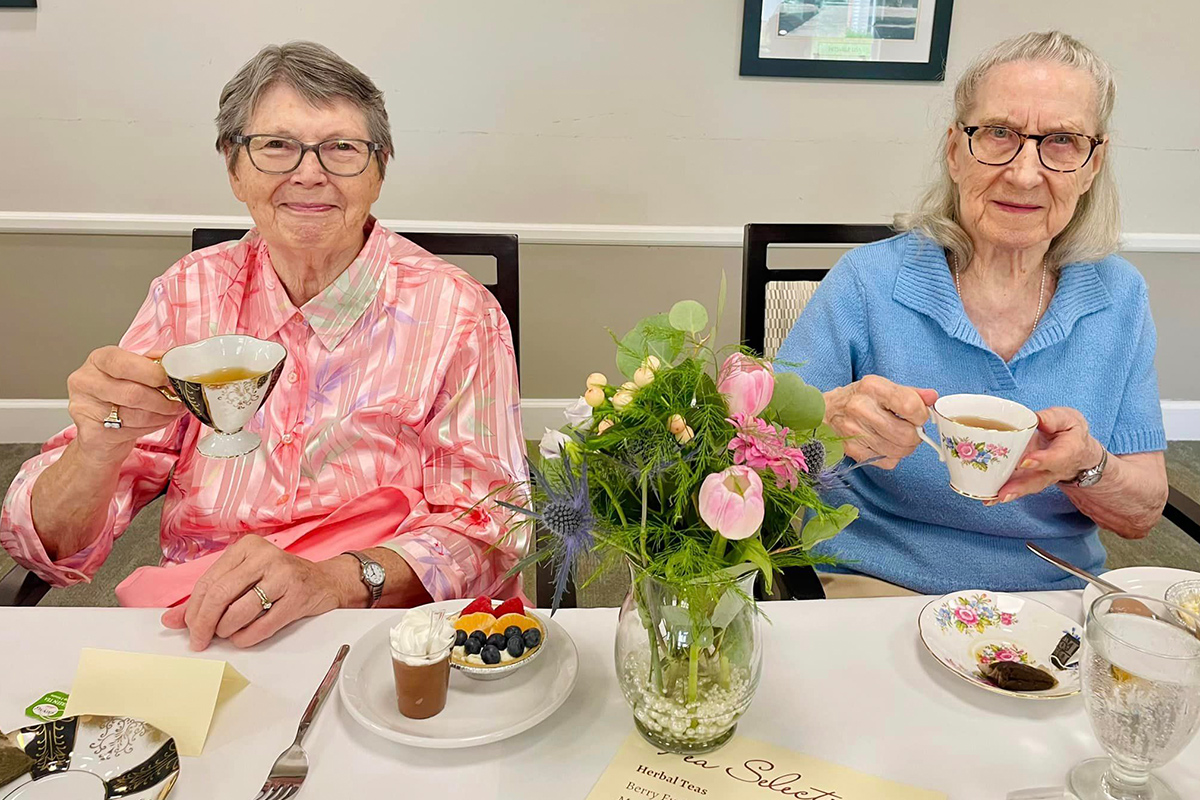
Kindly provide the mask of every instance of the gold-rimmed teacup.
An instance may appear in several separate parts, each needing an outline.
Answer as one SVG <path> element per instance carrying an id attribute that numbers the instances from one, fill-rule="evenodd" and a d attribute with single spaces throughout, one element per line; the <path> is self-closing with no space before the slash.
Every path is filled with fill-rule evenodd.
<path id="1" fill-rule="evenodd" d="M 176 396 L 195 417 L 215 431 L 200 440 L 196 449 L 204 456 L 214 458 L 235 458 L 249 454 L 260 446 L 262 440 L 255 432 L 242 430 L 261 407 L 273 389 L 282 371 L 288 353 L 282 345 L 248 336 L 235 334 L 218 336 L 168 350 L 160 360 Z"/>

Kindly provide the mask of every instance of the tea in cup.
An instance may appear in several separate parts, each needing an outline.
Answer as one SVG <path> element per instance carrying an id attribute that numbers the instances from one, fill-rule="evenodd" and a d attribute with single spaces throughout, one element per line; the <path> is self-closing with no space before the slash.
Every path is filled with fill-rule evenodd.
<path id="1" fill-rule="evenodd" d="M 274 387 L 282 371 L 287 352 L 282 345 L 243 335 L 222 335 L 174 348 L 163 355 L 160 361 L 176 394 L 190 412 L 215 431 L 199 441 L 197 448 L 202 455 L 214 458 L 234 458 L 251 453 L 261 445 L 261 438 L 255 433 L 242 430 L 262 405 Z"/>
<path id="2" fill-rule="evenodd" d="M 932 441 L 921 427 L 917 431 L 922 440 L 937 451 L 939 460 L 947 464 L 952 489 L 963 496 L 978 500 L 993 500 L 1015 470 L 1037 428 L 1038 418 L 1033 411 L 1014 401 L 985 395 L 960 394 L 941 397 L 932 405 L 930 417 L 937 427 L 937 441 Z"/>

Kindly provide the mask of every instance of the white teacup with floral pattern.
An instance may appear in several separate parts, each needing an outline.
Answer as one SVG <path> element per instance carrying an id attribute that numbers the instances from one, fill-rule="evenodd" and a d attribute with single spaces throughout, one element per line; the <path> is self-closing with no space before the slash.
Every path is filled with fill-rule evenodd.
<path id="1" fill-rule="evenodd" d="M 937 442 L 932 440 L 918 427 L 918 433 L 922 440 L 937 451 L 939 460 L 947 464 L 951 488 L 960 495 L 979 500 L 996 499 L 999 490 L 1009 479 L 1019 463 L 1030 440 L 1036 431 L 1038 423 L 1037 415 L 1025 406 L 1007 399 L 985 395 L 959 394 L 940 397 L 931 408 L 931 421 L 937 425 Z M 996 430 L 958 422 L 961 418 L 973 418 L 998 422 L 1012 430 Z"/>

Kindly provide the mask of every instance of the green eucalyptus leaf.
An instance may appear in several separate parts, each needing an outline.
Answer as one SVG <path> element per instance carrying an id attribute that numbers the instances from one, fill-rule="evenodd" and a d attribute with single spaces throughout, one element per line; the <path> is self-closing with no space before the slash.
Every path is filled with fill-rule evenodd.
<path id="1" fill-rule="evenodd" d="M 801 545 L 804 550 L 808 550 L 820 542 L 825 541 L 834 537 L 858 517 L 858 510 L 851 505 L 845 504 L 834 510 L 822 518 L 818 517 L 811 519 L 805 523 L 801 533 Z"/>
<path id="2" fill-rule="evenodd" d="M 702 304 L 693 300 L 683 300 L 674 304 L 669 313 L 668 317 L 670 325 L 677 330 L 689 333 L 699 333 L 708 325 L 708 313 Z"/>
<path id="3" fill-rule="evenodd" d="M 683 333 L 673 329 L 667 314 L 658 314 L 644 319 L 622 338 L 617 349 L 616 361 L 618 369 L 627 379 L 632 380 L 634 373 L 648 355 L 656 355 L 664 365 L 671 364 L 678 356 L 683 346 Z"/>
<path id="4" fill-rule="evenodd" d="M 776 375 L 774 388 L 768 410 L 772 412 L 782 425 L 796 431 L 814 430 L 822 423 L 825 410 L 823 394 L 816 388 L 808 385 L 794 372 L 783 372 Z"/>
<path id="5" fill-rule="evenodd" d="M 671 630 L 690 630 L 692 627 L 692 621 L 687 609 L 681 606 L 668 605 L 661 608 L 661 616 Z"/>
<path id="6" fill-rule="evenodd" d="M 719 629 L 727 627 L 747 605 L 746 599 L 737 591 L 729 588 L 721 597 L 711 617 L 712 626 Z"/>
<path id="7" fill-rule="evenodd" d="M 695 639 L 697 646 L 701 649 L 706 649 L 712 646 L 715 636 L 713 626 L 703 626 L 696 635 Z"/>
<path id="8" fill-rule="evenodd" d="M 826 457 L 825 462 L 826 466 L 833 466 L 839 463 L 845 456 L 844 442 L 837 432 L 827 424 L 823 422 L 816 428 L 816 437 L 824 443 L 826 450 Z"/>

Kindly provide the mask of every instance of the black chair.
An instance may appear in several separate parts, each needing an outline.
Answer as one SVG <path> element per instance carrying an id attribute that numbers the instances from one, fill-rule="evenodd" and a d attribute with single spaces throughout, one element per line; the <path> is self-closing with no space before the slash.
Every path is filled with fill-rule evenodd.
<path id="1" fill-rule="evenodd" d="M 520 306 L 518 237 L 514 234 L 488 234 L 411 232 L 400 234 L 424 249 L 443 258 L 457 256 L 492 256 L 496 259 L 497 281 L 485 286 L 495 297 L 510 325 L 518 371 L 520 366 L 519 310 Z M 0 581 L 0 606 L 36 606 L 51 588 L 35 575 L 20 567 L 14 567 Z M 248 229 L 197 228 L 192 231 L 191 247 L 193 251 L 228 241 L 240 239 Z M 543 583 L 549 587 L 552 580 L 547 569 L 539 564 L 537 579 L 540 594 Z"/>
<path id="2" fill-rule="evenodd" d="M 770 270 L 767 265 L 767 253 L 769 245 L 858 245 L 889 238 L 894 232 L 890 227 L 879 225 L 799 224 L 752 223 L 745 226 L 743 256 L 742 344 L 763 353 L 767 337 L 767 309 L 769 283 L 802 281 L 819 283 L 830 270 L 824 268 Z M 1200 504 L 1175 487 L 1170 487 L 1169 499 L 1162 515 L 1200 544 Z M 824 594 L 814 569 L 804 568 L 783 571 L 783 587 L 796 599 L 824 598 Z"/>
<path id="3" fill-rule="evenodd" d="M 518 236 L 513 234 L 398 232 L 403 236 L 429 252 L 448 260 L 455 256 L 493 256 L 496 261 L 496 283 L 484 285 L 495 297 L 510 325 L 519 374 L 521 350 L 519 328 L 520 307 L 519 286 L 519 259 Z M 217 244 L 242 238 L 248 229 L 196 228 L 192 231 L 191 249 L 195 251 Z"/>

